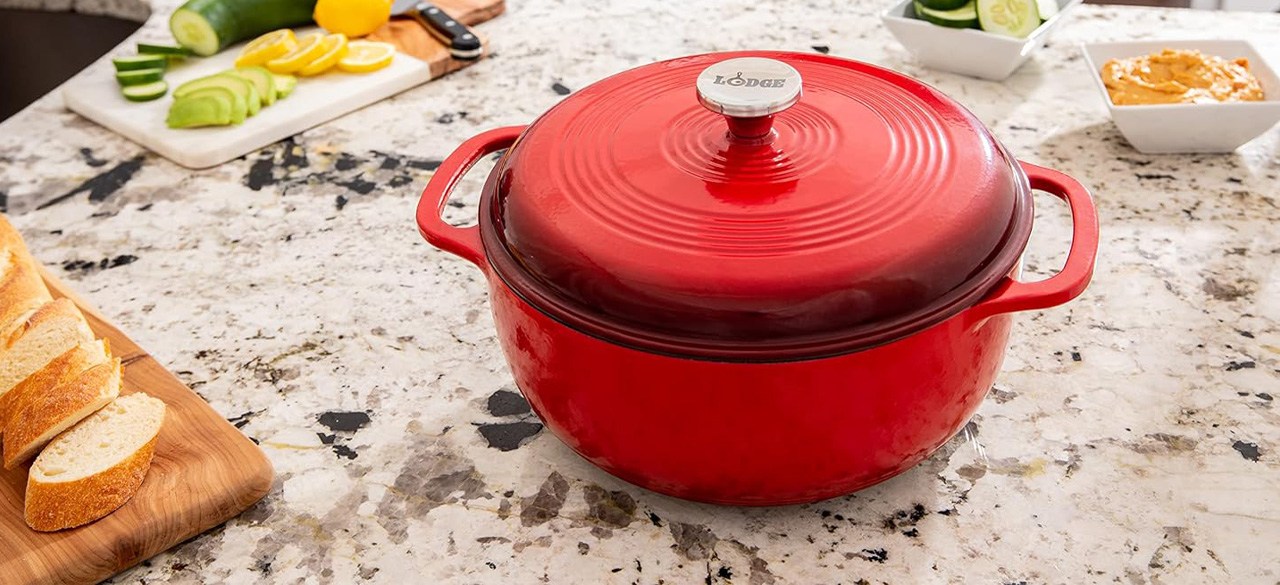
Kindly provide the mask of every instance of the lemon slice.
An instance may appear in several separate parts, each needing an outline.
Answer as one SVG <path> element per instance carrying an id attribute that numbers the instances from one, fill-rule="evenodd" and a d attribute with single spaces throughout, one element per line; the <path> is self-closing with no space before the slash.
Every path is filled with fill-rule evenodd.
<path id="1" fill-rule="evenodd" d="M 388 43 L 358 40 L 348 43 L 348 54 L 337 63 L 337 68 L 345 72 L 358 73 L 372 72 L 386 67 L 391 64 L 395 53 L 395 47 Z"/>
<path id="2" fill-rule="evenodd" d="M 292 30 L 288 29 L 279 29 L 262 35 L 247 44 L 235 61 L 235 67 L 242 67 L 257 66 L 284 55 L 295 49 L 297 45 L 297 40 Z"/>
<path id="3" fill-rule="evenodd" d="M 312 76 L 320 74 L 328 70 L 338 63 L 348 53 L 348 43 L 346 35 L 338 33 L 325 36 L 322 42 L 323 52 L 304 67 L 297 71 L 298 75 L 305 76 Z"/>
<path id="4" fill-rule="evenodd" d="M 293 50 L 281 56 L 266 62 L 266 67 L 274 73 L 281 74 L 292 73 L 301 69 L 309 64 L 326 51 L 326 47 L 322 42 L 326 35 L 317 32 L 308 34 L 302 37 Z"/>

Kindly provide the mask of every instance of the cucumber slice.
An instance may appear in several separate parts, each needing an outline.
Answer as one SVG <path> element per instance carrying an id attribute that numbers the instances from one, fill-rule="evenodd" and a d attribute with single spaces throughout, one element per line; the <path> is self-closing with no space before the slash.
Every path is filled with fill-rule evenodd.
<path id="1" fill-rule="evenodd" d="M 113 64 L 118 72 L 148 69 L 163 69 L 167 67 L 167 60 L 164 56 L 154 55 L 139 55 L 114 58 L 112 60 Z"/>
<path id="2" fill-rule="evenodd" d="M 297 86 L 297 78 L 291 75 L 276 74 L 272 74 L 273 78 L 273 85 L 278 99 L 282 99 L 289 96 Z"/>
<path id="3" fill-rule="evenodd" d="M 1018 38 L 1024 38 L 1031 34 L 1042 22 L 1037 8 L 1037 0 L 975 0 L 980 27 L 985 31 L 1006 36 Z"/>
<path id="4" fill-rule="evenodd" d="M 169 110 L 165 123 L 171 128 L 191 128 L 205 126 L 226 125 L 231 123 L 231 98 L 221 94 L 210 92 L 204 94 L 175 100 Z"/>
<path id="5" fill-rule="evenodd" d="M 272 104 L 276 101 L 276 96 L 272 74 L 265 68 L 258 66 L 250 66 L 231 70 L 228 72 L 237 75 L 253 83 L 263 106 L 268 106 Z"/>
<path id="6" fill-rule="evenodd" d="M 163 77 L 163 70 L 158 68 L 145 69 L 116 72 L 116 79 L 120 85 L 125 86 L 139 85 L 161 81 Z"/>
<path id="7" fill-rule="evenodd" d="M 959 8 L 951 10 L 933 10 L 921 4 L 920 0 L 915 0 L 914 7 L 917 17 L 934 24 L 952 28 L 976 28 L 979 22 L 974 0 L 970 0 Z"/>
<path id="8" fill-rule="evenodd" d="M 155 100 L 167 93 L 168 89 L 168 84 L 162 80 L 150 83 L 122 87 L 121 91 L 123 95 L 127 100 L 137 102 L 142 102 Z"/>
<path id="9" fill-rule="evenodd" d="M 226 87 L 219 87 L 211 86 L 192 91 L 177 100 L 184 100 L 202 97 L 203 96 L 216 96 L 220 98 L 229 100 L 230 107 L 229 118 L 229 124 L 238 124 L 244 121 L 248 116 L 247 106 L 244 98 Z"/>
<path id="10" fill-rule="evenodd" d="M 192 51 L 184 47 L 139 42 L 137 45 L 137 50 L 139 54 L 148 55 L 158 55 L 168 57 L 184 57 L 192 55 Z"/>
<path id="11" fill-rule="evenodd" d="M 1057 0 L 1037 0 L 1037 9 L 1041 20 L 1046 21 L 1050 19 L 1060 11 L 1060 7 Z"/>
<path id="12" fill-rule="evenodd" d="M 933 10 L 939 10 L 944 11 L 959 9 L 971 0 L 919 0 L 924 7 Z"/>
<path id="13" fill-rule="evenodd" d="M 190 49 L 197 55 L 209 56 L 232 44 L 273 30 L 311 23 L 316 0 L 189 0 L 172 14 L 169 22 L 171 33 L 179 44 Z"/>

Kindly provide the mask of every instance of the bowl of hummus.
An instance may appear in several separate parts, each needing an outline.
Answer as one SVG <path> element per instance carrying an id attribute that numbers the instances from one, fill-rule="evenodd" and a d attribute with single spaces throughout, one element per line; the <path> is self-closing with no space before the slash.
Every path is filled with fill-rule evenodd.
<path id="1" fill-rule="evenodd" d="M 1088 44 L 1083 47 L 1084 57 L 1096 86 L 1117 127 L 1134 148 L 1145 153 L 1231 152 L 1271 129 L 1280 119 L 1280 78 L 1259 52 L 1245 40 L 1198 40 L 1182 41 L 1156 40 Z"/>

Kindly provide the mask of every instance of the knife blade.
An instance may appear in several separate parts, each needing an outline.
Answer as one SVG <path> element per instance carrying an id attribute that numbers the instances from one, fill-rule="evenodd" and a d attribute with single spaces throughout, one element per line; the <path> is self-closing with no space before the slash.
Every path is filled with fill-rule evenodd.
<path id="1" fill-rule="evenodd" d="M 463 60 L 474 60 L 482 56 L 483 47 L 478 37 L 468 27 L 452 18 L 442 10 L 429 2 L 418 0 L 397 0 L 392 7 L 392 14 L 412 18 L 421 24 L 427 32 L 447 46 L 453 58 Z"/>

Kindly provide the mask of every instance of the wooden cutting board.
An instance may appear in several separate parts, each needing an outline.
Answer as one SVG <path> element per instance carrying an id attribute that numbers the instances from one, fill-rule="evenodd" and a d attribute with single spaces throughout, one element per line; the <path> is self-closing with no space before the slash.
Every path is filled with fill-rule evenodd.
<path id="1" fill-rule="evenodd" d="M 110 59 L 101 59 L 62 86 L 65 107 L 185 167 L 198 169 L 215 166 L 233 159 L 476 62 L 453 60 L 446 47 L 411 19 L 396 18 L 369 37 L 394 44 L 401 50 L 389 67 L 367 74 L 330 73 L 300 80 L 294 93 L 236 126 L 171 130 L 164 122 L 173 97 L 168 96 L 146 103 L 129 102 L 121 95 Z M 187 81 L 231 68 L 243 45 L 235 45 L 209 58 L 190 58 L 171 67 L 164 77 L 171 89 Z M 504 12 L 504 0 L 436 0 L 436 5 L 459 21 L 469 25 L 477 24 Z M 299 35 L 311 29 L 295 28 Z M 488 42 L 479 34 L 487 50 Z"/>
<path id="2" fill-rule="evenodd" d="M 371 40 L 393 43 L 402 52 L 425 62 L 429 65 L 433 79 L 465 67 L 475 62 L 452 59 L 446 46 L 428 33 L 418 22 L 406 17 L 394 17 L 391 21 L 367 37 Z M 458 21 L 468 25 L 474 25 L 491 19 L 503 13 L 505 9 L 504 0 L 434 0 L 434 4 Z M 478 34 L 488 54 L 488 42 L 483 34 Z"/>
<path id="3" fill-rule="evenodd" d="M 263 497 L 272 487 L 273 469 L 263 452 L 160 364 L 49 273 L 43 272 L 44 279 L 55 298 L 68 297 L 77 304 L 98 336 L 109 340 L 112 352 L 124 362 L 124 394 L 143 390 L 167 403 L 166 419 L 159 436 L 152 465 L 137 495 L 118 510 L 99 521 L 79 528 L 53 533 L 40 533 L 28 529 L 23 518 L 23 497 L 27 474 L 26 466 L 10 471 L 0 470 L 0 585 L 31 585 L 96 583 L 236 516 Z"/>

